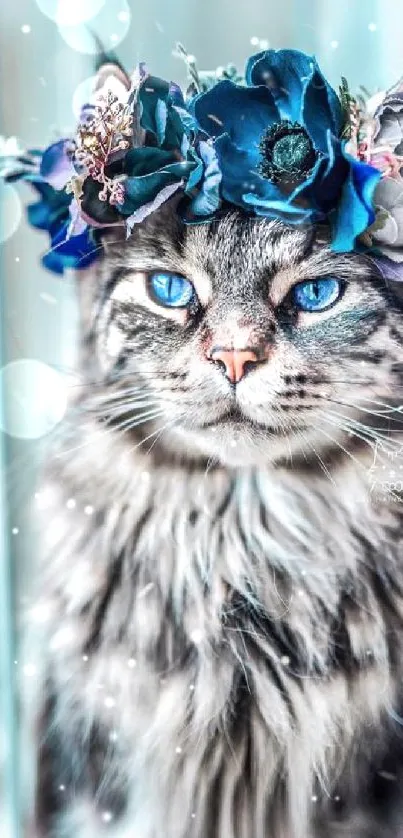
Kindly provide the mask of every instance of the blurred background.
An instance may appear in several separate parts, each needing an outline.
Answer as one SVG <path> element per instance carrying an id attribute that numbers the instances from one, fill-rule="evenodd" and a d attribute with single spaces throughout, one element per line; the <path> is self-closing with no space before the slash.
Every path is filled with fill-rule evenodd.
<path id="1" fill-rule="evenodd" d="M 362 84 L 372 93 L 391 85 L 403 74 L 403 4 L 393 0 L 241 0 L 33 0 L 13 0 L 0 6 L 0 155 L 13 153 L 16 137 L 25 147 L 42 147 L 73 132 L 80 106 L 87 98 L 94 70 L 94 32 L 130 71 L 140 59 L 146 61 L 153 74 L 185 84 L 187 67 L 174 54 L 177 40 L 196 58 L 199 69 L 213 69 L 233 61 L 241 70 L 248 55 L 264 48 L 294 47 L 316 55 L 323 71 L 336 87 L 344 74 L 353 92 Z M 27 604 L 38 551 L 35 512 L 40 501 L 40 470 L 49 436 L 65 413 L 67 399 L 75 382 L 77 319 L 74 276 L 58 278 L 41 268 L 40 257 L 47 247 L 47 236 L 27 227 L 23 205 L 31 199 L 27 184 L 16 187 L 0 183 L 0 467 L 0 838 L 16 838 L 22 835 L 20 817 L 23 793 L 20 773 L 30 767 L 26 744 L 19 734 L 18 708 L 15 699 L 17 681 L 37 678 L 37 661 L 22 657 L 19 640 L 21 617 Z"/>

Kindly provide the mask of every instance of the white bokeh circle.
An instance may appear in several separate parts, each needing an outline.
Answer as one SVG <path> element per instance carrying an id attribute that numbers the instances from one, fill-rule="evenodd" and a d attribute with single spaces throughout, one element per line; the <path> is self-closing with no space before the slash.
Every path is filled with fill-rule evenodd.
<path id="1" fill-rule="evenodd" d="M 127 0 L 108 0 L 99 12 L 91 21 L 91 27 L 84 23 L 80 23 L 74 26 L 58 24 L 59 32 L 64 41 L 73 49 L 81 53 L 95 55 L 99 50 L 97 39 L 102 43 L 106 51 L 113 49 L 121 43 L 128 33 L 131 22 L 131 12 Z"/>
<path id="2" fill-rule="evenodd" d="M 99 12 L 108 0 L 36 0 L 36 3 L 42 13 L 60 26 L 73 26 L 87 22 L 93 19 Z"/>
<path id="3" fill-rule="evenodd" d="M 92 75 L 79 83 L 74 92 L 72 100 L 72 109 L 75 117 L 79 121 L 82 107 L 89 102 L 93 93 L 97 77 L 98 76 Z"/>
<path id="4" fill-rule="evenodd" d="M 22 210 L 20 198 L 15 188 L 10 184 L 6 183 L 0 179 L 0 243 L 4 242 L 10 238 L 16 231 L 20 223 L 22 216 Z"/>
<path id="5" fill-rule="evenodd" d="M 9 363 L 0 370 L 0 392 L 1 396 L 0 411 L 0 428 L 10 436 L 22 439 L 37 439 L 51 432 L 64 416 L 67 405 L 67 383 L 63 376 L 51 367 L 40 361 L 33 359 L 22 359 Z"/>

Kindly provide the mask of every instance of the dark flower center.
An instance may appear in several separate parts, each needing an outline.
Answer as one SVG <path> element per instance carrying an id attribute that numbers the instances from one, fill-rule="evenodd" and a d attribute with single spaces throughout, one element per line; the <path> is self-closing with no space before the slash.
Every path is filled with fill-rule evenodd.
<path id="1" fill-rule="evenodd" d="M 265 178 L 275 183 L 280 183 L 284 181 L 297 181 L 303 179 L 313 168 L 317 159 L 318 155 L 309 136 L 303 126 L 298 123 L 292 123 L 286 119 L 270 126 L 262 136 L 259 145 L 261 160 L 258 167 L 259 173 Z"/>

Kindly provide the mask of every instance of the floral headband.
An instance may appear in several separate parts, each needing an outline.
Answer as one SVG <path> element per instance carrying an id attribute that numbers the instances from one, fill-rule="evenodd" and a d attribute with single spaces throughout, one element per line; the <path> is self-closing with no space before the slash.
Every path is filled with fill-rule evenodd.
<path id="1" fill-rule="evenodd" d="M 3 175 L 9 182 L 23 178 L 39 193 L 39 200 L 27 208 L 30 224 L 49 233 L 51 248 L 42 259 L 47 268 L 61 274 L 65 268 L 86 268 L 100 255 L 95 231 L 117 225 L 125 227 L 128 238 L 135 226 L 177 193 L 180 199 L 176 208 L 186 223 L 202 223 L 233 205 L 249 214 L 280 219 L 291 225 L 310 223 L 329 225 L 333 251 L 366 250 L 374 256 L 387 278 L 400 279 L 403 272 L 403 83 L 367 101 L 352 96 L 344 79 L 338 96 L 323 76 L 315 59 L 295 50 L 267 50 L 250 57 L 243 78 L 232 65 L 212 73 L 199 73 L 192 58 L 179 46 L 179 52 L 186 59 L 192 84 L 184 95 L 178 85 L 156 78 L 141 64 L 130 79 L 117 62 L 102 65 L 93 97 L 82 109 L 76 135 L 51 144 L 44 152 L 21 153 L 3 162 Z"/>

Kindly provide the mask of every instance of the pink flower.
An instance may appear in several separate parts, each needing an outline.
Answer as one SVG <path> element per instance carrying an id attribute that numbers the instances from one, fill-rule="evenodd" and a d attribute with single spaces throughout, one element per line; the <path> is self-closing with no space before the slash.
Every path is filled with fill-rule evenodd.
<path id="1" fill-rule="evenodd" d="M 395 155 L 395 154 L 388 150 L 383 150 L 375 148 L 373 152 L 370 154 L 369 163 L 383 173 L 384 176 L 400 180 L 402 180 L 401 174 L 401 170 L 403 163 L 403 158 Z"/>

